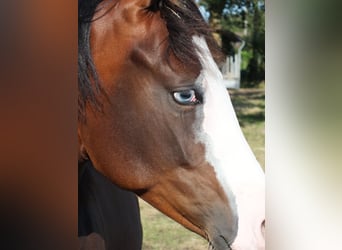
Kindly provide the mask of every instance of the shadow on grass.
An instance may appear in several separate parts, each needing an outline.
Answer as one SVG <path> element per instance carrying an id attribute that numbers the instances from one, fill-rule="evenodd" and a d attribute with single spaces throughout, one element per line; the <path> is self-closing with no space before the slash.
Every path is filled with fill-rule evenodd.
<path id="1" fill-rule="evenodd" d="M 259 122 L 264 122 L 265 118 L 264 112 L 258 112 L 260 113 L 250 114 L 237 114 L 237 115 L 239 122 L 240 126 L 244 127 L 250 124 L 256 123 Z"/>
<path id="2" fill-rule="evenodd" d="M 241 126 L 243 127 L 253 123 L 264 122 L 265 118 L 265 95 L 264 90 L 256 89 L 241 89 L 239 90 L 233 90 L 229 91 L 229 93 L 239 121 Z"/>

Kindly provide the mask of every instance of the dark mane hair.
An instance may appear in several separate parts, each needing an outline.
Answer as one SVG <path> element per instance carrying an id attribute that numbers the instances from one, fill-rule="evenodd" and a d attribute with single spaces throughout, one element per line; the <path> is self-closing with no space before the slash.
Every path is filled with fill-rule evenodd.
<path id="1" fill-rule="evenodd" d="M 85 107 L 87 102 L 91 104 L 95 108 L 99 109 L 101 106 L 96 97 L 96 95 L 100 89 L 99 79 L 92 58 L 91 54 L 90 41 L 90 26 L 96 9 L 99 3 L 100 3 L 104 0 L 79 0 L 78 3 L 78 119 L 84 121 L 85 117 Z M 95 83 L 93 88 L 92 80 Z"/>
<path id="2" fill-rule="evenodd" d="M 212 30 L 204 20 L 197 5 L 191 0 L 155 0 L 153 4 L 158 4 L 159 8 L 154 8 L 160 11 L 162 17 L 165 21 L 169 34 L 168 41 L 169 53 L 173 53 L 177 58 L 179 60 L 189 66 L 193 66 L 199 64 L 197 53 L 193 43 L 192 38 L 195 35 L 201 36 L 205 38 L 214 58 L 218 63 L 221 59 L 221 51 L 212 35 Z"/>
<path id="3" fill-rule="evenodd" d="M 147 9 L 154 12 L 160 11 L 160 15 L 164 20 L 169 33 L 168 42 L 168 54 L 173 53 L 178 60 L 189 66 L 198 65 L 199 61 L 197 56 L 196 49 L 193 44 L 192 37 L 195 35 L 201 36 L 205 38 L 215 60 L 218 62 L 222 59 L 222 54 L 215 40 L 212 35 L 212 32 L 209 26 L 204 20 L 196 4 L 191 0 L 152 0 L 150 5 Z M 84 110 L 87 102 L 98 110 L 101 110 L 101 103 L 96 99 L 97 94 L 101 92 L 101 87 L 95 66 L 92 60 L 90 44 L 89 45 L 90 26 L 97 7 L 103 0 L 79 0 L 78 33 L 78 111 L 79 119 L 84 121 Z"/>

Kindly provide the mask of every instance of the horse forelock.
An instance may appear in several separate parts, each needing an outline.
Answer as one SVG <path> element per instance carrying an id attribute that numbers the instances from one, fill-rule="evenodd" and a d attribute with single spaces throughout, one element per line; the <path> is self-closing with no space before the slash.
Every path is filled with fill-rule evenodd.
<path id="1" fill-rule="evenodd" d="M 197 49 L 193 42 L 193 36 L 199 36 L 204 38 L 207 42 L 212 54 L 218 63 L 221 58 L 221 52 L 215 40 L 212 35 L 212 31 L 208 24 L 204 20 L 196 4 L 190 0 L 181 0 L 177 1 L 169 0 L 161 0 L 160 9 L 161 16 L 165 21 L 169 34 L 168 40 L 169 42 L 169 52 L 174 54 L 178 60 L 186 65 L 191 66 L 200 65 L 198 56 Z"/>
<path id="2" fill-rule="evenodd" d="M 220 50 L 215 40 L 212 35 L 210 27 L 204 20 L 196 4 L 191 0 L 151 0 L 150 5 L 145 9 L 152 12 L 159 12 L 161 17 L 165 23 L 168 31 L 168 40 L 167 53 L 170 57 L 171 54 L 182 64 L 187 67 L 201 67 L 196 48 L 192 39 L 194 35 L 203 37 L 206 41 L 217 63 L 223 58 Z M 100 80 L 96 70 L 91 53 L 90 40 L 90 26 L 98 7 L 104 0 L 86 1 L 79 0 L 78 33 L 78 92 L 78 113 L 79 121 L 85 122 L 85 108 L 87 103 L 97 110 L 101 111 L 101 104 L 98 99 L 98 94 L 102 92 Z M 109 1 L 113 4 L 119 2 L 119 0 Z"/>

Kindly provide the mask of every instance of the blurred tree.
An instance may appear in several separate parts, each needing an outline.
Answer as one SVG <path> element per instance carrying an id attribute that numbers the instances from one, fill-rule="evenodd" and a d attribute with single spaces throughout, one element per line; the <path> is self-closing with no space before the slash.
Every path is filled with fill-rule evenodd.
<path id="1" fill-rule="evenodd" d="M 199 4 L 205 8 L 208 13 L 209 19 L 209 23 L 220 37 L 221 43 L 223 50 L 226 54 L 233 54 L 235 50 L 233 45 L 239 37 L 247 43 L 242 54 L 242 72 L 241 87 L 256 87 L 260 82 L 264 81 L 265 75 L 265 23 L 264 19 L 265 11 L 265 4 L 264 0 L 198 0 Z"/>

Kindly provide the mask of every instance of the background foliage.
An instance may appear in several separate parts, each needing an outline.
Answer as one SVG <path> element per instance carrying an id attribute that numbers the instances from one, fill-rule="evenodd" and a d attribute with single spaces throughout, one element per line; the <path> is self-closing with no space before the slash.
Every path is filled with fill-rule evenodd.
<path id="1" fill-rule="evenodd" d="M 236 35 L 245 41 L 246 45 L 242 51 L 241 84 L 242 87 L 256 87 L 265 80 L 265 0 L 199 0 L 198 3 L 201 7 L 202 11 L 207 18 L 210 24 L 216 32 L 216 34 L 221 42 L 223 50 L 226 54 L 232 54 L 234 51 L 234 47 L 231 41 L 234 40 L 234 36 Z"/>

